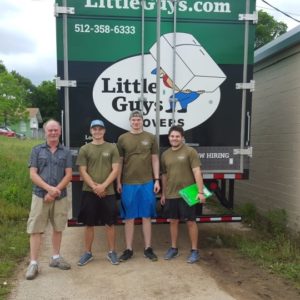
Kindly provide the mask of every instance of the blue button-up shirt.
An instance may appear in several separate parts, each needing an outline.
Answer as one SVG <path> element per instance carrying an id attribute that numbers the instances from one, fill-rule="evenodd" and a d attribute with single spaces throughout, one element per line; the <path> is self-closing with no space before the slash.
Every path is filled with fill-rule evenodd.
<path id="1" fill-rule="evenodd" d="M 72 159 L 71 152 L 60 144 L 58 145 L 57 149 L 53 154 L 50 150 L 50 147 L 45 143 L 35 146 L 32 150 L 29 162 L 29 167 L 33 167 L 38 169 L 37 172 L 40 177 L 47 183 L 52 186 L 57 186 L 65 175 L 65 168 L 72 168 Z M 33 193 L 39 197 L 43 198 L 48 192 L 33 183 Z M 67 195 L 66 189 L 61 191 L 60 199 Z"/>

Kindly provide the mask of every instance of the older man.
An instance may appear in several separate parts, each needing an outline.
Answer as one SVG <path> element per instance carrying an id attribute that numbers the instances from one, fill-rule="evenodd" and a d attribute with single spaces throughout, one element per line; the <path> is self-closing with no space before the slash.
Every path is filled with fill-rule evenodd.
<path id="1" fill-rule="evenodd" d="M 66 188 L 72 177 L 72 160 L 70 151 L 63 147 L 59 142 L 61 134 L 61 126 L 56 120 L 49 120 L 44 125 L 44 130 L 46 139 L 45 143 L 35 146 L 32 150 L 29 163 L 30 173 L 30 177 L 33 183 L 33 191 L 31 209 L 27 225 L 27 231 L 30 235 L 30 258 L 31 260 L 26 273 L 26 279 L 30 280 L 35 278 L 38 274 L 38 258 L 42 236 L 49 220 L 53 226 L 52 241 L 53 254 L 50 260 L 49 266 L 65 270 L 70 269 L 70 264 L 66 262 L 60 254 L 60 249 L 62 238 L 62 232 L 65 228 L 67 221 L 68 205 Z"/>

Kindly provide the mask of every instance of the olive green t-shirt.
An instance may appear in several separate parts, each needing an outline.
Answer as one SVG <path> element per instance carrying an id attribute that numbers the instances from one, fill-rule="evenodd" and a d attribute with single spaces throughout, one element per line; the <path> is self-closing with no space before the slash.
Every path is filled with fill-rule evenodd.
<path id="1" fill-rule="evenodd" d="M 161 165 L 162 173 L 166 175 L 167 179 L 166 186 L 166 199 L 179 198 L 179 190 L 185 187 L 195 183 L 195 181 L 192 169 L 200 166 L 201 164 L 199 156 L 196 150 L 186 145 L 182 145 L 179 149 L 173 151 L 171 147 L 163 153 L 161 157 Z"/>
<path id="2" fill-rule="evenodd" d="M 119 163 L 119 154 L 116 145 L 106 142 L 99 145 L 89 143 L 81 147 L 76 161 L 76 165 L 81 166 L 87 166 L 87 172 L 96 183 L 103 183 L 112 171 L 112 164 Z M 115 194 L 113 183 L 108 186 L 107 191 L 107 195 L 111 195 Z M 91 187 L 89 187 L 84 181 L 83 186 L 83 191 L 92 191 Z"/>
<path id="3" fill-rule="evenodd" d="M 148 132 L 143 131 L 142 133 L 134 134 L 130 132 L 121 135 L 118 140 L 117 145 L 119 152 L 120 156 L 123 157 L 122 183 L 129 184 L 141 184 L 149 181 L 153 179 L 152 158 L 152 154 L 158 154 L 158 147 L 156 139 L 154 135 Z"/>

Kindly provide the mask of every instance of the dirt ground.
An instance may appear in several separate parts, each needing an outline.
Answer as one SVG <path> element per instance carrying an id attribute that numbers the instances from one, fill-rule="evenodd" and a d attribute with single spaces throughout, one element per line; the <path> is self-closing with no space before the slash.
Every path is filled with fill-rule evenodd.
<path id="1" fill-rule="evenodd" d="M 216 236 L 219 231 L 230 231 L 234 234 L 235 231 L 246 230 L 241 224 L 234 224 L 211 224 L 199 225 L 205 228 L 202 232 L 203 243 L 202 256 L 202 266 L 205 271 L 216 280 L 218 286 L 228 293 L 236 299 L 250 300 L 267 299 L 300 299 L 300 290 L 295 288 L 293 284 L 281 278 L 272 272 L 262 268 L 252 261 L 244 257 L 235 250 L 219 246 L 217 241 L 211 242 L 210 236 Z M 204 240 L 208 238 L 209 244 Z"/>
<path id="2" fill-rule="evenodd" d="M 134 258 L 117 266 L 111 265 L 106 259 L 106 245 L 103 227 L 97 227 L 93 252 L 95 259 L 84 267 L 78 267 L 76 263 L 83 250 L 83 228 L 67 228 L 64 234 L 62 249 L 62 254 L 72 265 L 72 269 L 68 271 L 63 271 L 47 267 L 51 249 L 51 242 L 49 230 L 45 235 L 40 260 L 40 274 L 34 281 L 28 281 L 24 279 L 27 260 L 20 267 L 15 282 L 13 291 L 9 298 L 14 300 L 35 299 L 59 299 L 64 300 L 71 299 L 75 300 L 88 299 L 192 299 L 219 299 L 223 300 L 236 299 L 246 300 L 267 299 L 300 299 L 300 293 L 290 284 L 244 258 L 235 251 L 231 249 L 220 247 L 218 240 L 214 240 L 218 231 L 227 231 L 242 230 L 238 224 L 199 224 L 200 234 L 199 244 L 201 253 L 201 261 L 193 265 L 187 264 L 185 260 L 189 250 L 189 244 L 185 224 L 180 225 L 179 248 L 181 255 L 172 261 L 166 261 L 162 258 L 169 245 L 169 233 L 167 224 L 153 226 L 153 246 L 159 258 L 158 262 L 152 262 L 144 258 L 142 253 L 143 243 L 140 225 L 136 226 L 134 249 Z M 117 226 L 118 245 L 116 250 L 120 253 L 124 247 L 124 241 L 123 226 Z"/>

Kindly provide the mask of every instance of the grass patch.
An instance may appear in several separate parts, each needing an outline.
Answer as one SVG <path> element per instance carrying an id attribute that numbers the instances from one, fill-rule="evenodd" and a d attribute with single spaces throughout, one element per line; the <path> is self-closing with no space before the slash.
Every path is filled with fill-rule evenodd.
<path id="1" fill-rule="evenodd" d="M 0 136 L 0 241 L 0 299 L 5 299 L 12 287 L 11 280 L 18 263 L 27 255 L 29 249 L 28 236 L 26 232 L 26 224 L 30 207 L 31 199 L 32 184 L 29 178 L 28 161 L 32 147 L 41 142 L 34 140 L 21 140 Z"/>
<path id="2" fill-rule="evenodd" d="M 285 211 L 281 209 L 277 210 L 273 210 L 263 215 L 257 213 L 256 208 L 251 204 L 246 204 L 239 208 L 244 220 L 245 224 L 252 227 L 252 231 L 245 233 L 239 233 L 229 236 L 223 233 L 222 240 L 228 246 L 235 247 L 244 255 L 255 261 L 260 265 L 281 276 L 295 283 L 296 287 L 300 289 L 300 250 L 298 238 L 292 235 L 287 229 L 287 215 Z"/>
<path id="3" fill-rule="evenodd" d="M 281 235 L 274 238 L 265 240 L 258 240 L 244 239 L 239 246 L 240 251 L 244 254 L 254 259 L 261 265 L 286 278 L 295 282 L 298 288 L 300 288 L 300 259 L 299 250 L 296 246 L 294 242 L 290 241 L 285 235 Z"/>

